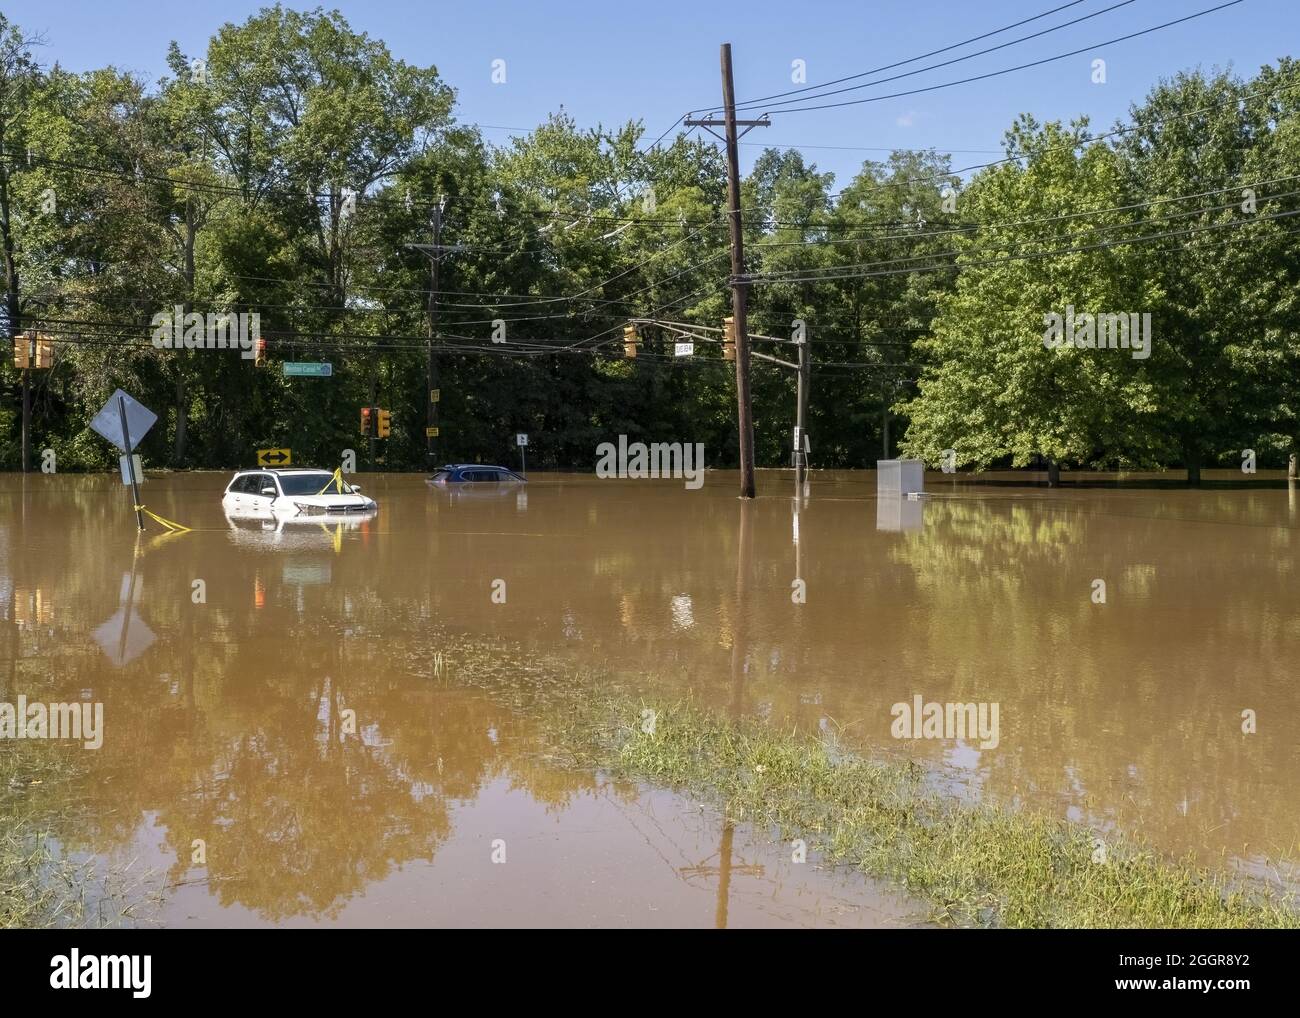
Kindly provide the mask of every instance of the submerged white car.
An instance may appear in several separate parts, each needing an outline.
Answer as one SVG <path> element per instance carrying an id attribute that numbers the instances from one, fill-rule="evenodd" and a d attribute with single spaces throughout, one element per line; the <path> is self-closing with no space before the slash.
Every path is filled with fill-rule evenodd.
<path id="1" fill-rule="evenodd" d="M 332 472 L 316 469 L 262 469 L 241 471 L 234 476 L 225 490 L 222 505 L 229 514 L 245 517 L 265 512 L 280 517 L 303 516 L 315 517 L 370 513 L 377 509 L 377 502 L 361 494 L 359 487 L 337 478 Z"/>

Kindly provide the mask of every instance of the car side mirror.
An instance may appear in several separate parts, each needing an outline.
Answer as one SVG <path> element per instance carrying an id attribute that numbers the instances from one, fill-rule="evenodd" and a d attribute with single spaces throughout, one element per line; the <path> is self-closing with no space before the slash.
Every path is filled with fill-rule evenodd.
<path id="1" fill-rule="evenodd" d="M 265 495 L 272 497 L 276 497 L 277 493 L 275 487 L 263 487 L 260 494 Z"/>
<path id="2" fill-rule="evenodd" d="M 352 485 L 348 485 L 353 493 L 361 493 L 361 488 L 353 483 Z"/>

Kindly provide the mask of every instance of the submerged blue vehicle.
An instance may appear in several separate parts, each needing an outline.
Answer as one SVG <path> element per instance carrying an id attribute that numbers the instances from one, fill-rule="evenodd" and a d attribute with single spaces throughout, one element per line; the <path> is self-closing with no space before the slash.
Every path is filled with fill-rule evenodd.
<path id="1" fill-rule="evenodd" d="M 526 483 L 526 478 L 505 467 L 481 464 L 447 464 L 437 469 L 428 479 L 429 483 L 441 485 L 466 482 L 509 483 Z"/>

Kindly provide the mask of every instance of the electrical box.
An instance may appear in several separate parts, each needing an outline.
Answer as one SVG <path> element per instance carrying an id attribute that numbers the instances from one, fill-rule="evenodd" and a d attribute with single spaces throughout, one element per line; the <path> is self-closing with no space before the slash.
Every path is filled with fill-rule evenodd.
<path id="1" fill-rule="evenodd" d="M 924 464 L 922 460 L 909 459 L 907 460 L 877 460 L 877 497 L 900 497 L 924 492 Z"/>

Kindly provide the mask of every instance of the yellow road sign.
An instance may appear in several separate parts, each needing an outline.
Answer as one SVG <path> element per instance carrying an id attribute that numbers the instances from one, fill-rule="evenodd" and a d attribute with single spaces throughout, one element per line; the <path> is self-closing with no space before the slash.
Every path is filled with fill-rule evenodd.
<path id="1" fill-rule="evenodd" d="M 292 457 L 290 449 L 258 449 L 257 454 L 257 465 L 261 467 L 285 467 L 291 465 Z"/>
<path id="2" fill-rule="evenodd" d="M 426 437 L 439 437 L 440 431 L 439 427 L 426 427 Z"/>
<path id="3" fill-rule="evenodd" d="M 432 389 L 430 392 L 430 402 L 435 403 L 440 402 L 440 389 Z"/>

